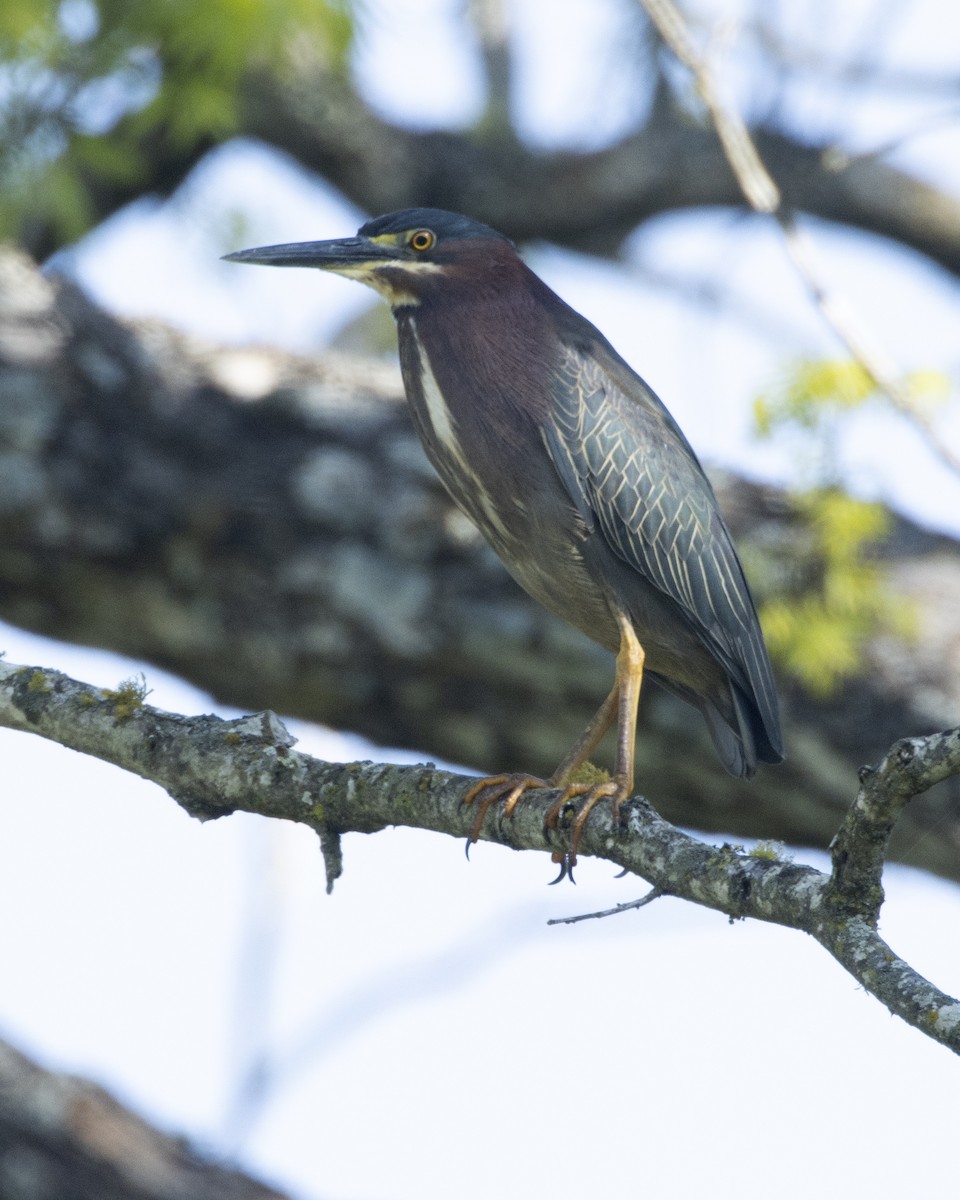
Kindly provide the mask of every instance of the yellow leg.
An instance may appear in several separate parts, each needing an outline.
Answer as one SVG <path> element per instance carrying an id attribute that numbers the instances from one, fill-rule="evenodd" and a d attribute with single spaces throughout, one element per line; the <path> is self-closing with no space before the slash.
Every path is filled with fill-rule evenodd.
<path id="1" fill-rule="evenodd" d="M 616 613 L 620 632 L 620 647 L 617 659 L 615 693 L 618 697 L 617 712 L 618 725 L 616 766 L 613 779 L 601 784 L 568 784 L 560 798 L 547 813 L 544 824 L 554 828 L 565 805 L 576 796 L 584 797 L 573 824 L 569 851 L 553 856 L 561 868 L 555 883 L 572 874 L 582 833 L 590 814 L 601 800 L 610 798 L 613 821 L 618 822 L 620 804 L 632 793 L 634 782 L 634 753 L 637 713 L 641 688 L 645 654 L 632 626 L 623 614 Z"/>
<path id="2" fill-rule="evenodd" d="M 600 800 L 610 797 L 613 818 L 618 819 L 620 803 L 633 791 L 635 730 L 645 656 L 631 624 L 621 612 L 614 614 L 621 632 L 614 686 L 570 752 L 547 781 L 528 774 L 504 774 L 478 780 L 466 793 L 463 804 L 477 803 L 477 814 L 468 839 L 467 848 L 478 839 L 487 813 L 494 803 L 503 802 L 503 816 L 510 816 L 526 791 L 539 788 L 563 787 L 563 794 L 547 813 L 546 824 L 555 828 L 562 808 L 574 797 L 585 796 L 574 823 L 570 851 L 558 859 L 563 864 L 559 878 L 570 872 L 584 826 L 591 812 Z M 615 773 L 611 781 L 601 784 L 569 784 L 569 779 L 591 755 L 616 717 L 618 730 Z"/>
<path id="3" fill-rule="evenodd" d="M 617 659 L 615 693 L 618 697 L 617 714 L 617 752 L 614 776 L 610 781 L 599 784 L 575 784 L 567 786 L 562 797 L 548 812 L 545 824 L 554 827 L 565 804 L 576 795 L 585 797 L 574 821 L 567 867 L 572 866 L 583 830 L 590 813 L 603 798 L 610 797 L 613 821 L 618 822 L 620 804 L 632 793 L 634 785 L 634 762 L 637 715 L 642 682 L 645 654 L 632 626 L 623 614 L 616 613 L 620 632 L 620 647 Z"/>
<path id="4" fill-rule="evenodd" d="M 558 766 L 550 778 L 549 785 L 553 787 L 565 787 L 569 779 L 584 763 L 588 761 L 599 743 L 613 723 L 617 715 L 620 686 L 617 680 L 610 692 L 570 752 Z"/>
<path id="5" fill-rule="evenodd" d="M 503 802 L 503 817 L 511 816 L 525 791 L 546 788 L 566 787 L 568 780 L 584 762 L 588 761 L 595 748 L 614 721 L 618 708 L 619 683 L 615 683 L 613 688 L 572 749 L 547 780 L 524 773 L 514 774 L 507 773 L 478 780 L 466 793 L 462 802 L 467 805 L 477 802 L 477 814 L 467 842 L 467 853 L 471 844 L 477 841 L 488 811 L 496 803 Z"/>

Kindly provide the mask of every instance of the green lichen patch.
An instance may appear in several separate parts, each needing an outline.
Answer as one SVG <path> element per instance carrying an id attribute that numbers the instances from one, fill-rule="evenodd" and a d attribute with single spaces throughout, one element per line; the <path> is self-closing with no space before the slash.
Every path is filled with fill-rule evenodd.
<path id="1" fill-rule="evenodd" d="M 763 840 L 756 843 L 747 853 L 749 857 L 765 861 L 778 862 L 792 862 L 792 857 L 786 854 L 784 842 Z"/>
<path id="2" fill-rule="evenodd" d="M 36 669 L 31 674 L 27 686 L 27 690 L 35 694 L 49 694 L 53 690 L 45 674 L 42 670 Z"/>
<path id="3" fill-rule="evenodd" d="M 113 705 L 117 721 L 124 721 L 129 719 L 142 707 L 145 700 L 151 691 L 147 686 L 145 677 L 142 672 L 119 683 L 115 689 L 101 689 L 101 695 Z"/>
<path id="4" fill-rule="evenodd" d="M 593 785 L 609 782 L 611 777 L 609 772 L 597 766 L 591 762 L 585 762 L 574 772 L 569 781 L 572 784 Z"/>

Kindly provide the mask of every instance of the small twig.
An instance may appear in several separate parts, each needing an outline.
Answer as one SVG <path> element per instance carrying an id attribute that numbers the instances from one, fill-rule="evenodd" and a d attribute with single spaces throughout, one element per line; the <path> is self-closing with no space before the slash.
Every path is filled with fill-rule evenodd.
<path id="1" fill-rule="evenodd" d="M 960 457 L 944 444 L 927 418 L 917 410 L 908 387 L 902 382 L 903 373 L 885 352 L 879 340 L 856 315 L 851 304 L 834 291 L 829 291 L 813 264 L 810 243 L 797 226 L 792 211 L 784 205 L 781 191 L 765 166 L 739 112 L 723 102 L 707 57 L 697 50 L 682 15 L 672 0 L 639 0 L 668 48 L 691 72 L 698 93 L 706 107 L 733 174 L 748 204 L 756 213 L 774 217 L 782 230 L 788 255 L 829 327 L 870 377 L 877 389 L 887 395 L 896 410 L 913 423 L 931 451 L 953 472 L 960 475 Z"/>
<path id="2" fill-rule="evenodd" d="M 325 868 L 326 884 L 326 895 L 332 894 L 335 882 L 343 874 L 343 863 L 342 846 L 340 834 L 336 831 L 323 826 L 319 831 L 321 850 Z"/>
<path id="3" fill-rule="evenodd" d="M 774 214 L 783 202 L 780 190 L 764 165 L 742 119 L 737 111 L 722 102 L 708 62 L 695 47 L 683 16 L 671 0 L 639 0 L 654 26 L 678 60 L 691 71 L 697 91 L 709 113 L 731 168 L 747 201 L 756 212 Z"/>
<path id="4" fill-rule="evenodd" d="M 552 918 L 547 921 L 547 926 L 573 924 L 592 919 L 600 919 L 643 907 L 648 904 L 666 894 L 664 890 L 655 886 L 643 897 L 633 901 L 621 903 L 609 909 L 561 918 Z"/>
<path id="5" fill-rule="evenodd" d="M 851 357 L 862 366 L 878 389 L 885 393 L 895 409 L 911 421 L 930 451 L 953 472 L 960 475 L 960 458 L 939 437 L 931 423 L 914 404 L 909 387 L 902 382 L 898 367 L 844 296 L 827 290 L 813 262 L 814 252 L 811 241 L 796 224 L 793 214 L 782 209 L 773 214 L 781 227 L 790 259 L 828 324 L 843 343 Z"/>

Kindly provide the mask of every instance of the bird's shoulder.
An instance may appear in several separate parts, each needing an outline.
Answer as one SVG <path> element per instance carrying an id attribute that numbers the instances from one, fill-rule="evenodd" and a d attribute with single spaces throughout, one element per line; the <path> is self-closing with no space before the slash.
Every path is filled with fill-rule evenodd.
<path id="1" fill-rule="evenodd" d="M 604 405 L 610 418 L 620 418 L 624 434 L 634 428 L 658 444 L 666 440 L 673 442 L 682 455 L 706 481 L 698 457 L 675 419 L 653 389 L 625 360 L 597 327 L 554 294 L 551 315 L 556 338 L 557 357 L 555 366 L 554 395 L 568 389 L 572 399 L 582 395 L 593 406 Z"/>
<path id="2" fill-rule="evenodd" d="M 561 333 L 551 383 L 551 416 L 563 441 L 603 494 L 626 480 L 634 491 L 647 495 L 669 493 L 679 510 L 693 505 L 702 523 L 716 506 L 714 492 L 697 456 L 676 420 L 646 381 L 636 373 L 598 331 L 582 318 L 579 324 L 570 323 Z"/>

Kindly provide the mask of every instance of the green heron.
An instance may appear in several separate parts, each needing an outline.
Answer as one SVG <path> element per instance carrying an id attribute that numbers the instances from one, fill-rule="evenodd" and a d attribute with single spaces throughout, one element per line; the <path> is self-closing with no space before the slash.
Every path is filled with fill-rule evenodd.
<path id="1" fill-rule="evenodd" d="M 596 803 L 609 796 L 614 818 L 633 789 L 637 709 L 644 673 L 701 711 L 723 766 L 735 776 L 751 776 L 759 761 L 777 763 L 783 758 L 776 691 L 750 591 L 714 492 L 687 440 L 661 401 L 594 326 L 565 303 L 525 265 L 509 238 L 461 214 L 417 207 L 372 219 L 351 238 L 254 248 L 226 256 L 232 262 L 324 269 L 363 282 L 386 297 L 397 323 L 403 382 L 417 433 L 451 497 L 482 532 L 519 584 L 541 604 L 617 655 L 614 686 L 574 746 L 547 782 L 527 774 L 498 775 L 479 781 L 464 798 L 478 807 L 469 842 L 476 839 L 489 806 L 501 799 L 507 816 L 528 788 L 563 789 L 546 820 L 554 827 L 566 802 L 582 797 L 564 866 L 572 864 L 585 821 Z M 615 720 L 618 728 L 615 774 L 603 783 L 574 782 L 575 776 Z"/>

